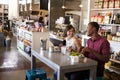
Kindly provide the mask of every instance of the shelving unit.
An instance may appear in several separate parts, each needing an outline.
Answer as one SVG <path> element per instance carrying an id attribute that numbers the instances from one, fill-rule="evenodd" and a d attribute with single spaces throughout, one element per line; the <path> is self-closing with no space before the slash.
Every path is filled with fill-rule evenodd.
<path id="1" fill-rule="evenodd" d="M 117 63 L 120 64 L 120 61 L 119 60 L 111 59 L 109 60 Z"/>
<path id="2" fill-rule="evenodd" d="M 108 11 L 112 10 L 112 11 L 116 10 L 120 10 L 120 8 L 108 8 L 96 9 L 92 8 L 94 9 L 89 9 L 92 11 Z"/>
<path id="3" fill-rule="evenodd" d="M 99 8 L 95 8 L 94 5 L 95 4 L 95 0 L 90 0 L 90 6 L 89 7 L 90 7 L 88 16 L 89 15 L 89 22 L 92 21 L 91 19 L 92 19 L 93 16 L 101 16 L 101 17 L 104 17 L 104 20 L 102 20 L 100 21 L 100 19 L 98 18 L 98 21 L 97 21 L 100 24 L 100 26 L 108 26 L 111 27 L 111 31 L 116 32 L 117 32 L 112 30 L 113 29 L 112 27 L 116 27 L 116 26 L 119 26 L 120 27 L 120 23 L 119 24 L 117 23 L 117 24 L 113 22 L 112 18 L 113 19 L 115 14 L 120 13 L 120 8 L 103 8 L 101 7 L 101 8 L 99 7 Z M 109 16 L 106 16 L 109 17 L 108 19 L 105 18 L 106 17 L 105 15 L 109 15 Z M 102 1 L 102 0 L 101 0 Z M 109 14 L 108 14 L 109 13 Z M 103 18 L 102 18 L 103 19 Z M 109 19 L 109 20 L 108 19 Z M 108 20 L 108 21 L 107 20 Z M 102 21 L 102 22 L 101 21 Z M 107 22 L 106 21 L 107 21 Z"/>
<path id="4" fill-rule="evenodd" d="M 114 17 L 115 16 L 117 16 L 115 15 L 120 13 L 120 8 L 101 8 L 103 7 L 99 8 L 101 7 L 96 8 L 95 9 L 94 4 L 96 0 L 89 0 L 89 7 L 88 12 L 89 18 L 89 22 L 92 20 L 96 18 L 97 15 L 97 20 L 99 21 L 96 21 L 100 24 L 101 28 L 108 29 L 112 30 L 111 31 L 111 33 L 115 34 L 117 31 L 120 31 L 120 23 L 118 24 L 117 22 L 117 25 L 114 21 L 113 23 Z M 120 50 L 120 42 L 114 41 L 109 41 L 112 52 L 114 51 L 115 52 L 119 52 Z M 112 65 L 109 69 L 109 70 L 117 73 L 120 74 L 120 68 L 115 68 L 117 67 Z M 118 60 L 111 59 L 109 60 L 113 63 L 117 63 L 116 64 L 120 65 L 120 61 Z M 106 23 L 105 20 L 106 20 L 108 19 L 108 20 Z M 108 13 L 110 14 L 107 14 Z M 95 18 L 94 17 L 95 15 Z M 93 19 L 92 18 L 93 16 Z"/>
<path id="5" fill-rule="evenodd" d="M 0 4 L 0 19 L 4 20 L 2 21 L 8 20 L 8 5 L 6 4 Z"/>
<path id="6" fill-rule="evenodd" d="M 115 65 L 111 65 L 109 69 L 111 71 L 113 71 L 117 73 L 118 74 L 120 74 L 120 67 L 117 67 Z M 114 64 L 112 63 L 119 65 L 120 66 L 120 61 L 119 60 L 111 59 L 110 60 L 112 64 Z"/>

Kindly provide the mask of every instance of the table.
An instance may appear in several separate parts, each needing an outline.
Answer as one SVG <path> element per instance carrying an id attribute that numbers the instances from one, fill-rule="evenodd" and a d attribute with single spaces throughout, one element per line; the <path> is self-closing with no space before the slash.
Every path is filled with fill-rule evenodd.
<path id="1" fill-rule="evenodd" d="M 64 80 L 64 74 L 70 72 L 85 70 L 89 70 L 88 69 L 90 70 L 90 75 L 89 80 L 96 80 L 96 74 L 97 62 L 93 60 L 88 58 L 83 58 L 85 59 L 80 60 L 80 62 L 75 63 L 71 63 L 71 62 L 68 56 L 63 54 L 59 52 L 53 53 L 48 52 L 50 51 L 36 50 L 32 50 L 31 61 L 31 69 L 35 69 L 36 67 L 36 58 L 38 59 L 47 65 L 54 70 L 57 71 L 57 80 Z"/>

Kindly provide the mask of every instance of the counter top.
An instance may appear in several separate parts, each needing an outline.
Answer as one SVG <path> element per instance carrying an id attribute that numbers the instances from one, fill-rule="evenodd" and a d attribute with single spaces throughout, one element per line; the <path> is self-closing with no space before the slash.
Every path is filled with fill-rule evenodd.
<path id="1" fill-rule="evenodd" d="M 51 68 L 57 72 L 57 80 L 64 80 L 64 75 L 65 73 L 78 71 L 85 70 L 90 70 L 90 73 L 89 80 L 96 80 L 96 74 L 97 62 L 93 60 L 88 58 L 84 58 L 78 62 L 75 62 L 71 63 L 70 58 L 66 55 L 63 54 L 59 52 L 51 53 L 48 51 L 40 50 L 34 49 L 36 50 L 32 50 L 31 63 L 31 67 L 32 69 L 36 68 L 36 63 L 35 58 L 39 59 L 41 61 L 45 64 L 49 66 Z"/>
<path id="2" fill-rule="evenodd" d="M 33 50 L 33 52 L 36 52 L 36 56 L 39 56 L 41 59 L 49 61 L 48 62 L 48 63 L 52 63 L 52 64 L 57 66 L 55 67 L 60 67 L 64 69 L 65 68 L 74 68 L 72 67 L 76 68 L 79 67 L 90 66 L 97 65 L 97 62 L 93 60 L 88 58 L 84 58 L 80 61 L 77 63 L 71 63 L 69 56 L 63 54 L 59 52 L 51 53 L 49 51 L 45 51 L 41 50 L 42 51 L 35 49 L 37 50 Z"/>

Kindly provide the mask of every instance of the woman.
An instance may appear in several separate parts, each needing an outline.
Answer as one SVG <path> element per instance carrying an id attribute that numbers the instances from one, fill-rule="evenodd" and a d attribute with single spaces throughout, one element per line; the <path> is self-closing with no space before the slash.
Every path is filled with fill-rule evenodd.
<path id="1" fill-rule="evenodd" d="M 69 26 L 66 26 L 65 33 L 64 31 L 65 35 L 63 35 L 67 37 L 65 39 L 66 43 L 66 47 L 69 52 L 74 51 L 74 52 L 78 52 L 79 53 L 81 49 L 81 45 L 77 37 L 78 36 L 74 36 L 75 32 L 75 28 L 71 25 L 67 25 Z"/>
<path id="2" fill-rule="evenodd" d="M 79 40 L 78 39 L 76 35 L 75 37 L 75 29 L 72 25 L 68 25 L 67 27 L 66 25 L 66 29 L 64 31 L 63 37 L 65 37 L 62 45 L 61 44 L 58 46 L 61 46 L 65 44 L 66 46 L 67 51 L 71 52 L 72 51 L 79 53 L 80 53 L 80 51 L 82 47 Z M 54 74 L 54 79 L 52 80 L 57 80 L 57 71 L 55 71 Z M 69 79 L 68 77 L 71 76 L 68 74 L 70 73 L 66 74 L 66 77 Z"/>
<path id="3" fill-rule="evenodd" d="M 39 21 L 37 22 L 39 22 L 39 26 L 42 27 L 44 26 L 44 18 L 43 17 L 39 17 Z"/>

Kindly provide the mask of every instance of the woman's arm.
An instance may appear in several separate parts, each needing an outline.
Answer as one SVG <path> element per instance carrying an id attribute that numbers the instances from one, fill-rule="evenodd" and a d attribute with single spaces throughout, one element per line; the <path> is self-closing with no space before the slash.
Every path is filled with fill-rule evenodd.
<path id="1" fill-rule="evenodd" d="M 77 52 L 80 53 L 82 48 L 81 44 L 80 43 L 80 42 L 77 37 L 73 38 L 76 39 L 74 41 L 75 45 L 77 48 Z"/>

